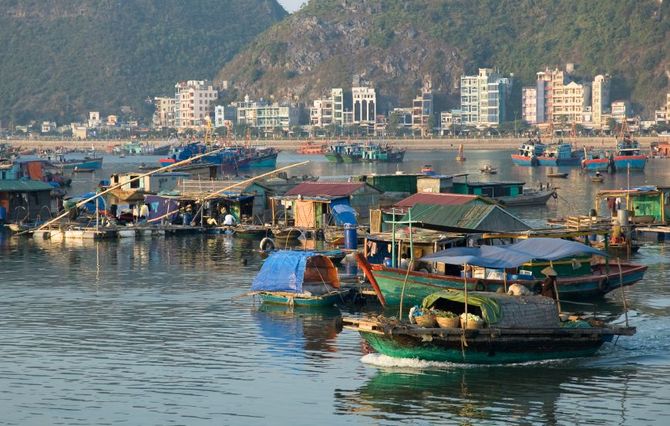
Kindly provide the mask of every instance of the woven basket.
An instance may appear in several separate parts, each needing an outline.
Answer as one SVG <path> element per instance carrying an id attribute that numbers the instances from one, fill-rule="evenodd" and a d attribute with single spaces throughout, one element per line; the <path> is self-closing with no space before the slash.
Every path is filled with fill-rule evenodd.
<path id="1" fill-rule="evenodd" d="M 440 328 L 459 328 L 460 326 L 460 319 L 457 317 L 450 317 L 452 318 L 445 317 L 441 317 L 437 316 L 436 320 Z"/>
<path id="2" fill-rule="evenodd" d="M 460 320 L 461 328 L 470 329 L 479 329 L 483 328 L 484 322 L 483 320 L 475 321 L 477 320 L 468 320 L 467 323 L 467 327 L 466 324 L 466 320 L 462 318 L 460 318 Z"/>
<path id="3" fill-rule="evenodd" d="M 418 326 L 428 328 L 434 328 L 436 325 L 436 319 L 434 315 L 430 314 L 425 314 L 420 316 L 414 317 L 414 318 Z"/>

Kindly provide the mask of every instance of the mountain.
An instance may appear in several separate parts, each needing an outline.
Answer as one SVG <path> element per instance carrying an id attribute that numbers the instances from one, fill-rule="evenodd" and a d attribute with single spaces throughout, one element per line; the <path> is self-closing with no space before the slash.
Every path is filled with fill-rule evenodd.
<path id="1" fill-rule="evenodd" d="M 0 118 L 4 126 L 11 122 L 22 123 L 29 119 L 54 119 L 60 123 L 84 114 L 91 109 L 106 113 L 117 113 L 121 105 L 131 105 L 137 113 L 142 111 L 144 98 L 156 95 L 173 95 L 176 81 L 191 79 L 211 79 L 220 67 L 257 35 L 287 15 L 286 11 L 274 0 L 0 0 Z"/>
<path id="2" fill-rule="evenodd" d="M 611 99 L 632 99 L 635 112 L 650 116 L 669 90 L 670 53 L 670 5 L 659 0 L 476 0 L 311 0 L 304 8 L 267 30 L 219 72 L 218 78 L 231 81 L 240 95 L 286 97 L 291 96 L 307 100 L 319 97 L 330 87 L 351 88 L 352 75 L 358 74 L 378 88 L 381 109 L 409 104 L 426 75 L 431 76 L 436 97 L 436 109 L 458 106 L 459 77 L 463 74 L 477 74 L 477 67 L 498 67 L 502 73 L 513 73 L 523 86 L 534 84 L 535 73 L 549 66 L 563 68 L 566 63 L 575 63 L 574 79 L 590 81 L 597 73 L 609 73 L 613 78 Z"/>

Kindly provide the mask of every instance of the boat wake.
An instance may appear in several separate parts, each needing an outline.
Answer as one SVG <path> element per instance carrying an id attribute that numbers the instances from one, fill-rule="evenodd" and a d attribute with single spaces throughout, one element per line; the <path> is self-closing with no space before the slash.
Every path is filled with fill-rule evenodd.
<path id="1" fill-rule="evenodd" d="M 361 359 L 362 363 L 387 369 L 416 370 L 440 370 L 453 369 L 476 368 L 501 367 L 502 366 L 508 367 L 532 365 L 535 366 L 539 365 L 563 363 L 567 360 L 552 360 L 532 361 L 521 363 L 493 364 L 477 364 L 428 361 L 412 358 L 396 358 L 376 353 L 364 355 Z"/>

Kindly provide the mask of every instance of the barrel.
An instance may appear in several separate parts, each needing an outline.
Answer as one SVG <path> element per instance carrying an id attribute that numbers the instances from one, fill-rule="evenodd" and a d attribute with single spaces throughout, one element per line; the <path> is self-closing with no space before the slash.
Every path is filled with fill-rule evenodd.
<path id="1" fill-rule="evenodd" d="M 357 229 L 355 225 L 349 224 L 348 223 L 344 225 L 344 245 L 345 249 L 350 249 L 354 250 L 357 249 Z"/>
<path id="2" fill-rule="evenodd" d="M 621 209 L 617 211 L 617 217 L 619 224 L 623 227 L 624 227 L 628 226 L 629 214 L 628 210 L 624 209 Z"/>

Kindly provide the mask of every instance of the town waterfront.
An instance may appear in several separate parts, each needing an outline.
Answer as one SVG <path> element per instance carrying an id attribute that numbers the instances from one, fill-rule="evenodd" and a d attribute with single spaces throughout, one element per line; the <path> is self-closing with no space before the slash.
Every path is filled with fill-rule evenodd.
<path id="1" fill-rule="evenodd" d="M 636 335 L 605 346 L 600 357 L 566 361 L 489 367 L 426 363 L 364 354 L 358 334 L 340 329 L 338 310 L 290 312 L 286 307 L 266 308 L 244 297 L 261 263 L 255 242 L 220 236 L 197 236 L 111 241 L 55 242 L 13 238 L 0 233 L 0 262 L 3 308 L 0 312 L 0 340 L 3 356 L 0 360 L 0 410 L 3 424 L 314 424 L 400 424 L 665 424 L 670 413 L 670 306 L 668 246 L 655 243 L 644 245 L 633 259 L 650 267 L 643 281 L 626 289 L 630 323 L 639 329 Z M 454 161 L 455 151 L 420 151 L 407 153 L 405 164 L 329 164 L 322 156 L 290 173 L 340 177 L 373 173 L 415 172 L 428 163 L 440 174 L 471 173 L 470 180 L 487 180 L 478 170 L 488 163 L 500 170 L 493 180 L 521 180 L 530 185 L 546 184 L 548 168 L 513 167 L 509 151 L 467 151 L 465 163 Z M 559 198 L 545 207 L 511 211 L 534 223 L 553 217 L 587 213 L 598 189 L 670 183 L 668 161 L 651 159 L 644 173 L 608 175 L 599 187 L 576 168 L 560 168 L 571 175 L 551 183 L 559 188 Z M 76 175 L 72 193 L 87 191 L 112 172 L 135 169 L 140 162 L 155 163 L 156 157 L 105 157 L 104 168 L 93 175 Z M 597 304 L 598 313 L 618 322 L 624 322 L 622 295 L 616 291 Z M 279 156 L 279 167 L 307 158 L 286 151 Z M 359 308 L 346 308 L 342 313 L 360 315 Z"/>

